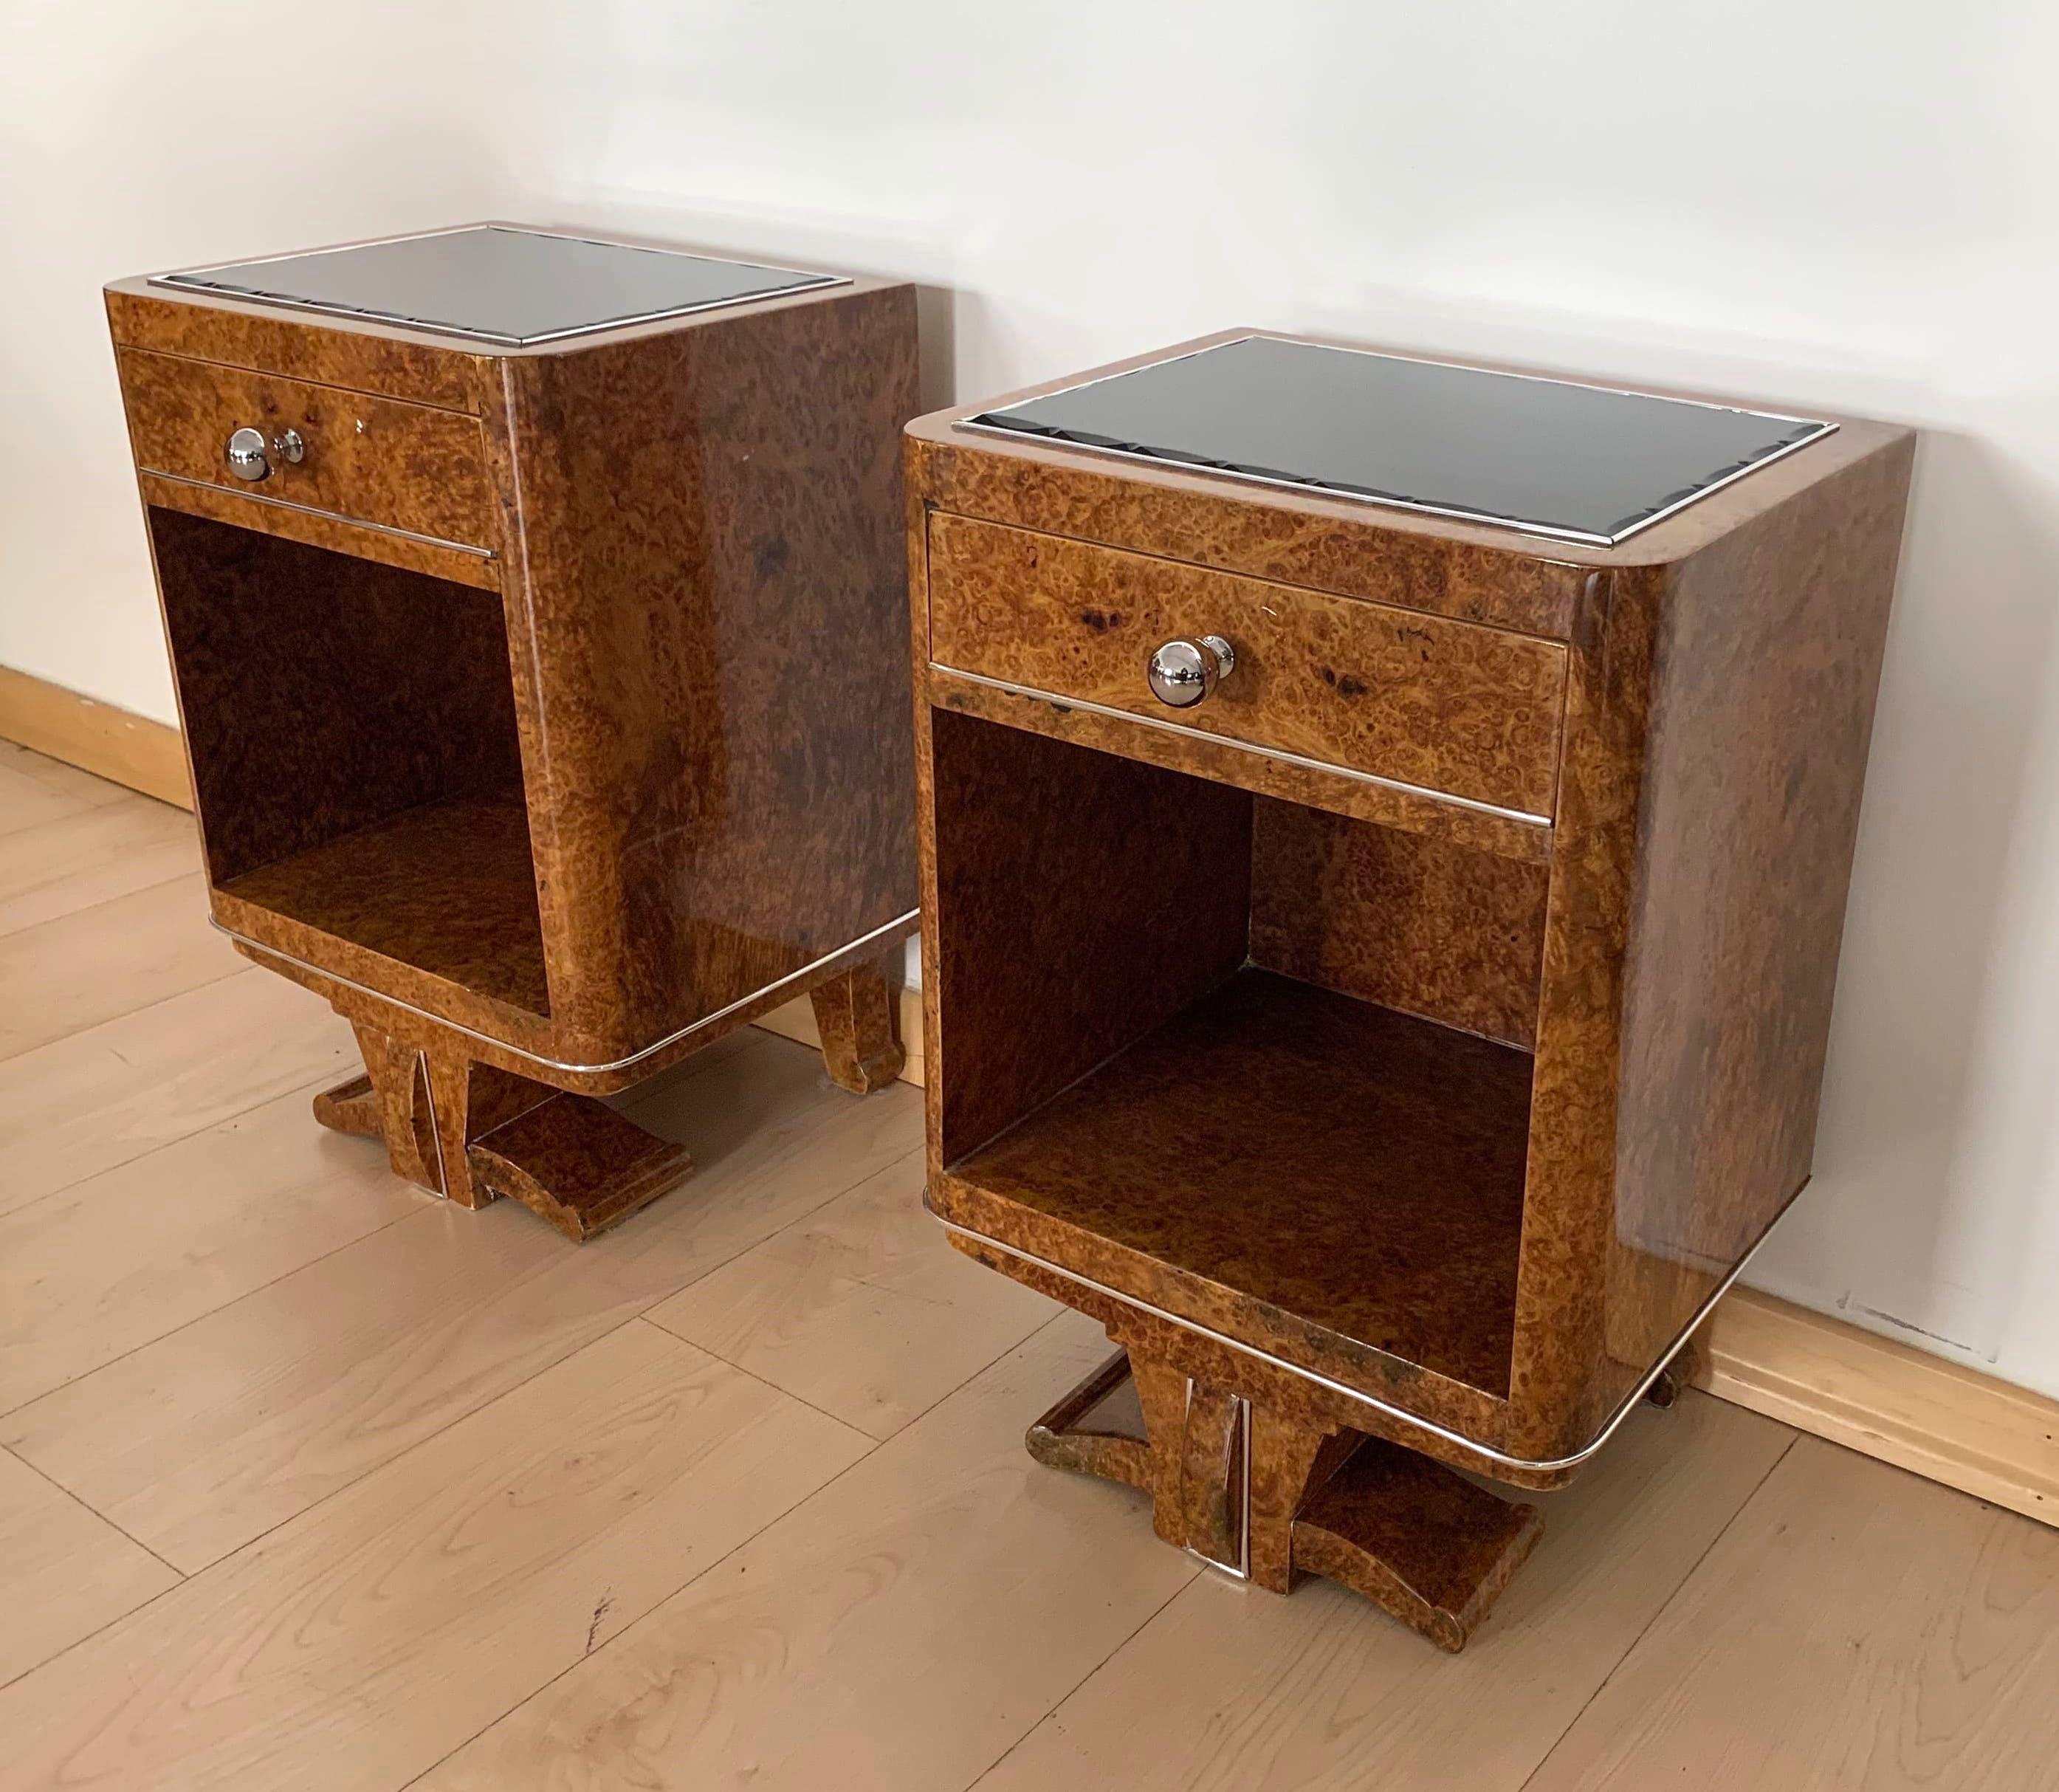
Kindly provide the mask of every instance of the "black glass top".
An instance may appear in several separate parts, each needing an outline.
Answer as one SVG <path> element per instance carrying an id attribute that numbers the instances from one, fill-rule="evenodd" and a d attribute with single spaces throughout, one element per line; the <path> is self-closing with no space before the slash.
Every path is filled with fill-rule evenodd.
<path id="1" fill-rule="evenodd" d="M 969 427 L 1019 433 L 1280 485 L 1303 488 L 1610 546 L 1696 499 L 1834 428 L 1831 424 L 1302 342 L 1255 336 L 1235 340 L 967 419 Z"/>
<path id="2" fill-rule="evenodd" d="M 488 225 L 157 277 L 152 284 L 382 321 L 519 346 L 845 281 L 838 277 Z"/>

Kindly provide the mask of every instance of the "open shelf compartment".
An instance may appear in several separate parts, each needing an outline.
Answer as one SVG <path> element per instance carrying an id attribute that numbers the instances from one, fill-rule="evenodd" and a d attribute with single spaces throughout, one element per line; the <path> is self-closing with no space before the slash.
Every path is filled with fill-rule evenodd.
<path id="1" fill-rule="evenodd" d="M 973 1229 L 1260 1348 L 1293 1352 L 1380 1394 L 1420 1370 L 1497 1401 L 1510 1390 L 1547 872 L 1546 868 L 1268 798 L 976 718 L 932 713 L 944 1199 Z"/>
<path id="2" fill-rule="evenodd" d="M 318 967 L 360 971 L 363 952 L 541 1019 L 550 1007 L 505 629 L 496 593 L 161 508 L 149 512 L 213 887 L 262 922 L 270 916 Z M 328 944 L 356 949 L 343 962 Z"/>

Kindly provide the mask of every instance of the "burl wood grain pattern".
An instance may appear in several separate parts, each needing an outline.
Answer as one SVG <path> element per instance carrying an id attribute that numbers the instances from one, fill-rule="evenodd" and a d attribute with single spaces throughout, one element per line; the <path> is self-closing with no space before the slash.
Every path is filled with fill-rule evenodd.
<path id="1" fill-rule="evenodd" d="M 970 1153 L 1220 982 L 1245 959 L 1249 932 L 1249 799 L 1237 790 L 941 711 L 922 727 L 926 912 L 939 917 L 924 964 L 925 1013 L 949 1017 L 927 1042 L 957 1053 L 956 1072 L 941 1079 L 926 1056 L 933 1102 L 940 1098 L 932 1166 L 938 1170 Z"/>
<path id="2" fill-rule="evenodd" d="M 1036 1256 L 1441 1422 L 1483 1423 L 1508 1387 L 1531 1060 L 1517 1050 L 1256 970 L 1241 972 L 932 1181 L 932 1201 L 947 1219 L 1020 1244 Z"/>
<path id="3" fill-rule="evenodd" d="M 1461 1651 L 1542 1533 L 1535 1507 L 1502 1500 L 1448 1469 L 1390 1442 L 1304 1422 L 1191 1376 L 1131 1347 L 1117 1353 L 1038 1420 L 1028 1434 L 1031 1452 L 1049 1465 L 1120 1481 L 1152 1495 L 1154 1531 L 1164 1539 L 1284 1595 L 1309 1572 L 1341 1581 L 1448 1651 Z M 1087 1416 L 1129 1380 L 1133 1380 L 1147 1434 L 1142 1440 L 1087 1426 Z"/>
<path id="4" fill-rule="evenodd" d="M 153 288 L 144 277 L 114 282 L 105 293 L 111 336 L 117 348 L 130 348 L 470 412 L 480 411 L 481 393 L 494 380 L 494 357 L 469 350 L 453 339 L 366 321 L 347 323 L 282 308 L 209 301 L 202 294 Z"/>
<path id="5" fill-rule="evenodd" d="M 1547 973 L 1547 988 L 1564 990 L 1563 1031 L 1547 1017 L 1539 1038 L 1539 1141 L 1532 1143 L 1532 1183 L 1549 1177 L 1561 1198 L 1537 1202 L 1527 1231 L 1519 1370 L 1535 1388 L 1526 1436 L 1540 1451 L 1579 1442 L 1673 1343 L 1722 1277 L 1781 1214 L 1809 1176 L 1845 903 L 1914 441 L 1903 434 L 1730 530 L 1683 561 L 1612 575 L 1593 656 L 1610 671 L 1590 680 L 1588 738 L 1613 747 L 1580 775 L 1590 794 L 1576 827 L 1562 816 L 1551 929 L 1591 971 L 1583 982 Z M 1547 1100 L 1547 1077 L 1571 1093 Z M 1613 963 L 1619 994 L 1600 980 Z"/>
<path id="6" fill-rule="evenodd" d="M 1250 954 L 1255 963 L 1312 983 L 1527 1049 L 1534 1040 L 1540 974 L 1547 867 L 1464 848 L 1432 838 L 1355 821 L 1293 803 L 1261 798 L 1254 804 Z"/>
<path id="7" fill-rule="evenodd" d="M 148 519 L 212 879 L 217 886 L 404 812 L 456 798 L 520 790 L 522 774 L 501 606 L 493 595 L 231 525 L 153 508 Z"/>
<path id="8" fill-rule="evenodd" d="M 1237 577 L 1186 564 L 939 514 L 931 515 L 928 557 L 930 656 L 936 663 L 1218 734 L 1525 813 L 1549 814 L 1555 776 L 1565 654 L 1556 644 L 1400 609 Z M 1168 639 L 1221 635 L 1237 651 L 1236 670 L 1206 701 L 1182 711 L 1169 710 L 1149 690 L 1144 671 L 1151 652 Z"/>
<path id="9" fill-rule="evenodd" d="M 889 979 L 881 965 L 858 966 L 810 991 L 810 1000 L 830 1080 L 854 1093 L 869 1094 L 888 1086 L 898 1075 L 906 1060 L 898 1035 L 898 984 Z"/>
<path id="10" fill-rule="evenodd" d="M 125 348 L 117 357 L 138 468 L 464 545 L 482 545 L 494 539 L 486 488 L 480 427 L 476 419 L 452 412 L 348 391 Z M 256 483 L 239 480 L 225 464 L 225 446 L 231 433 L 242 426 L 257 428 L 269 439 L 290 427 L 303 436 L 305 457 L 297 464 L 274 455 L 269 476 Z"/>
<path id="11" fill-rule="evenodd" d="M 1452 1654 L 1461 1651 L 1541 1535 L 1543 1523 L 1534 1505 L 1503 1501 L 1450 1470 L 1399 1446 L 1368 1439 L 1327 1482 L 1293 1522 L 1292 1549 L 1296 1567 L 1341 1581 Z"/>
<path id="12" fill-rule="evenodd" d="M 546 938 L 554 939 L 552 1011 L 565 1057 L 605 1062 L 632 1053 L 915 910 L 908 671 L 902 653 L 898 426 L 916 405 L 913 289 L 854 284 L 806 302 L 736 307 L 656 333 L 595 339 L 559 354 L 507 356 L 488 432 L 508 446 L 497 476 L 524 519 L 526 552 L 508 596 L 511 626 L 527 646 L 536 689 L 518 691 Z"/>
<path id="13" fill-rule="evenodd" d="M 562 1091 L 477 1060 L 452 1035 L 420 1045 L 360 1020 L 354 1025 L 367 1073 L 314 1098 L 314 1117 L 335 1130 L 380 1137 L 388 1147 L 394 1174 L 466 1208 L 477 1209 L 505 1194 L 528 1206 L 576 1243 L 626 1219 L 691 1172 L 691 1157 L 683 1146 L 649 1134 L 597 1100 Z"/>
<path id="14" fill-rule="evenodd" d="M 1130 1354 L 1147 1413 L 1168 1371 L 1183 1379 L 1179 1463 L 1235 1465 L 1253 1487 L 1243 1538 L 1257 1580 L 1284 1591 L 1297 1567 L 1336 1574 L 1448 1646 L 1462 1641 L 1535 1540 L 1534 1520 L 1432 1464 L 1472 1467 L 1519 1487 L 1560 1486 L 1806 1177 L 1864 762 L 1912 457 L 1908 432 L 1858 420 L 1611 549 L 1543 545 L 1504 532 L 1213 480 L 1205 471 L 1116 464 L 1080 448 L 954 432 L 958 412 L 911 427 L 909 542 L 922 771 L 931 1204 L 966 1253 L 1095 1316 Z M 1363 623 L 1418 611 L 1443 628 L 1492 624 L 1522 653 L 1555 655 L 1543 825 L 1519 834 L 1434 795 L 1381 808 L 1340 771 L 1294 766 L 1197 726 L 1168 725 L 1113 688 L 1133 611 L 1173 632 L 1237 632 L 1173 602 L 1254 581 Z M 1042 1442 L 1047 1459 L 1149 1486 L 1164 1533 L 1223 1541 L 1218 1511 L 1139 1467 L 1133 1443 L 1061 1436 Z M 1077 975 L 1098 986 L 1065 998 L 1099 1029 L 1084 1038 L 1044 1023 L 1013 1039 L 980 990 L 1004 974 L 1010 998 Z M 1434 654 L 1425 690 L 1366 694 L 1412 752 L 1446 753 Z M 1364 760 L 1357 719 L 1300 703 L 1291 751 L 1337 767 Z M 1026 927 L 1018 887 L 1037 866 L 1058 920 L 1048 934 Z M 1249 1445 L 1228 1450 L 1220 1398 L 1249 1403 Z M 1017 855 L 1002 819 L 1021 802 L 1037 855 Z M 1088 820 L 1069 839 L 1051 822 L 1071 790 Z M 1107 826 L 1108 792 L 1156 793 Z M 927 660 L 1051 693 L 999 691 Z M 1250 968 L 1232 962 L 1241 898 Z M 1225 716 L 1234 676 L 1202 708 Z"/>
<path id="15" fill-rule="evenodd" d="M 1488 854 L 1542 864 L 1549 858 L 1551 829 L 1503 812 L 1456 803 L 1344 770 L 1287 759 L 1225 736 L 1205 735 L 1144 715 L 1107 715 L 1066 702 L 979 683 L 935 668 L 918 667 L 917 676 L 925 706 L 988 719 L 1280 800 L 1420 834 Z"/>
<path id="16" fill-rule="evenodd" d="M 898 429 L 916 406 L 913 289 L 865 280 L 528 349 L 480 351 L 427 333 L 123 282 L 107 298 L 197 794 L 216 917 L 253 958 L 327 998 L 360 1029 L 368 1073 L 317 1105 L 325 1122 L 383 1137 L 400 1173 L 464 1205 L 510 1193 L 576 1237 L 614 1222 L 683 1173 L 684 1153 L 642 1137 L 591 1101 L 662 1069 L 784 1002 L 822 989 L 826 1064 L 854 1091 L 884 1086 L 901 1061 L 876 961 L 914 927 L 915 888 Z M 223 464 L 227 436 L 242 425 L 301 432 L 307 456 L 246 485 Z"/>
<path id="17" fill-rule="evenodd" d="M 463 584 L 499 595 L 501 571 L 492 550 L 474 552 L 362 525 L 263 496 L 260 488 L 230 488 L 201 485 L 149 473 L 138 473 L 138 485 L 146 508 L 177 512 Z"/>

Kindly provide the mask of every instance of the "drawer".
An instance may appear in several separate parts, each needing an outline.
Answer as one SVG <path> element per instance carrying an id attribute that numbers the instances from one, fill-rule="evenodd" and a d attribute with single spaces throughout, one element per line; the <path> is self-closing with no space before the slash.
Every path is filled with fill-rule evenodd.
<path id="1" fill-rule="evenodd" d="M 117 357 L 136 461 L 141 469 L 474 548 L 492 545 L 480 424 L 473 416 L 415 404 L 134 349 L 122 349 Z M 258 429 L 268 442 L 291 428 L 303 439 L 305 456 L 297 464 L 268 449 L 270 472 L 260 480 L 244 480 L 230 470 L 225 456 L 230 436 L 242 427 Z"/>
<path id="2" fill-rule="evenodd" d="M 1567 667 L 1563 646 L 1536 638 L 935 512 L 929 524 L 930 657 L 937 665 L 1532 816 L 1553 813 Z M 1149 655 L 1167 639 L 1212 634 L 1225 638 L 1235 651 L 1235 671 L 1198 705 L 1174 710 L 1153 695 L 1145 678 Z"/>

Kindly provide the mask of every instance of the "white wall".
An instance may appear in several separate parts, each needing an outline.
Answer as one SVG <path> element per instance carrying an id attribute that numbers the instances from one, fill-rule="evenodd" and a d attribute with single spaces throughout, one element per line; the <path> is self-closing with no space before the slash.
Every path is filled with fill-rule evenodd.
<path id="1" fill-rule="evenodd" d="M 1000 8 L 950 0 L 596 0 L 312 9 L 252 4 L 29 5 L 0 80 L 4 193 L 0 660 L 161 716 L 169 699 L 95 287 L 118 273 L 489 214 L 619 226 L 679 240 L 903 274 L 941 289 L 927 316 L 936 378 L 970 397 L 1230 323 L 1329 330 L 1397 345 L 1898 418 L 1928 431 L 1882 693 L 1814 1189 L 1760 1259 L 1766 1285 L 2059 1394 L 2059 670 L 2053 654 L 2059 567 L 2059 234 L 2052 227 L 2059 118 L 2047 90 L 2059 18 L 2025 1 L 1738 0 L 1722 8 L 1601 0 L 1282 0 L 1272 6 L 1069 0 Z"/>

